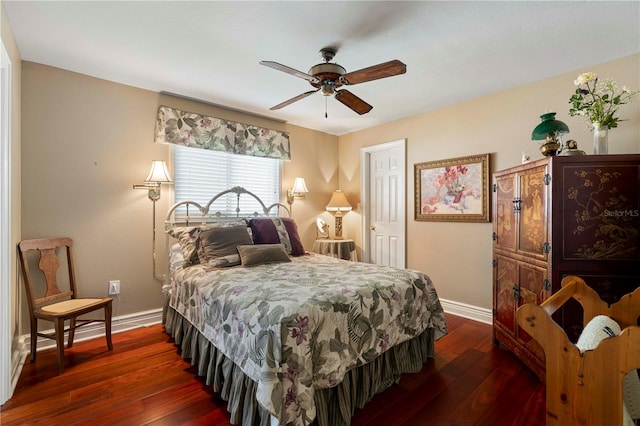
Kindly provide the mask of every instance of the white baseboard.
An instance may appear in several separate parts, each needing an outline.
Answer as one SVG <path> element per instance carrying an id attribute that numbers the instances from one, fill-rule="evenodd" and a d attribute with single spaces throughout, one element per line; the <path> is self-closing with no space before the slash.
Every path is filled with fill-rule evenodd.
<path id="1" fill-rule="evenodd" d="M 161 323 L 162 321 L 162 308 L 112 318 L 112 334 L 114 334 L 141 327 L 145 327 Z M 21 335 L 12 351 L 11 364 L 11 387 L 9 396 L 13 395 L 16 386 L 25 362 L 30 350 L 30 334 Z M 75 334 L 74 341 L 75 342 L 97 338 L 104 336 L 104 324 L 100 323 L 94 323 L 78 329 Z M 39 337 L 37 343 L 37 351 L 39 351 L 51 348 L 55 348 L 55 340 Z M 54 329 L 43 331 L 47 333 L 52 333 Z"/>
<path id="2" fill-rule="evenodd" d="M 112 318 L 112 334 L 118 333 L 141 327 L 151 326 L 162 322 L 162 308 Z M 492 310 L 445 299 L 439 299 L 445 312 L 487 324 L 493 324 Z M 30 334 L 20 336 L 18 347 L 12 352 L 12 389 L 14 389 L 30 348 Z M 79 342 L 104 336 L 104 325 L 100 323 L 94 323 L 81 328 L 76 331 L 74 341 Z M 56 347 L 54 340 L 38 337 L 37 350 L 39 351 Z M 52 329 L 45 332 L 53 332 Z"/>
<path id="3" fill-rule="evenodd" d="M 444 299 L 440 299 L 441 304 L 445 312 L 454 315 L 469 319 L 488 324 L 493 324 L 493 319 L 492 310 L 454 301 Z"/>
<path id="4" fill-rule="evenodd" d="M 112 318 L 112 334 L 118 333 L 137 328 L 151 326 L 162 322 L 162 308 Z M 491 325 L 493 321 L 492 310 L 445 299 L 439 299 L 445 312 Z M 26 334 L 19 338 L 17 346 L 12 353 L 12 375 L 10 396 L 12 395 L 29 352 L 30 344 L 30 335 Z M 104 336 L 104 324 L 96 323 L 78 329 L 74 338 L 75 342 L 97 338 Z M 38 338 L 37 349 L 39 351 L 55 347 L 55 341 L 44 338 Z"/>
<path id="5" fill-rule="evenodd" d="M 14 346 L 16 346 L 12 349 L 11 360 L 11 375 L 10 392 L 9 396 L 13 395 L 15 389 L 28 353 L 28 346 L 25 345 L 25 339 L 22 335 L 18 340 Z"/>
<path id="6" fill-rule="evenodd" d="M 145 327 L 161 323 L 162 321 L 162 308 L 151 310 L 112 318 L 112 334 L 118 333 L 141 327 Z M 104 336 L 104 324 L 100 323 L 94 323 L 77 329 L 74 338 L 74 342 L 78 342 L 98 338 Z M 38 337 L 37 344 L 37 351 L 39 351 L 55 347 L 55 340 Z M 24 338 L 24 350 L 28 353 L 30 346 L 30 334 L 22 335 L 21 341 Z M 43 331 L 46 333 L 52 333 L 54 329 Z"/>

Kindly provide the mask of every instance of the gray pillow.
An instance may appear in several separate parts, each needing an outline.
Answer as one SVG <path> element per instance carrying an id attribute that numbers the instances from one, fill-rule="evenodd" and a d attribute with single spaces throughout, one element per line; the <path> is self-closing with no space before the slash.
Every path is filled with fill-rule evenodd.
<path id="1" fill-rule="evenodd" d="M 239 264 L 239 262 L 217 262 L 218 259 L 238 254 L 236 247 L 242 245 L 253 244 L 246 225 L 235 226 L 223 228 L 213 228 L 200 231 L 196 239 L 196 247 L 200 263 L 204 265 L 217 266 L 233 266 L 233 264 Z"/>
<path id="2" fill-rule="evenodd" d="M 166 231 L 167 234 L 177 239 L 179 243 L 185 262 L 185 266 L 195 265 L 199 263 L 199 258 L 195 243 L 200 232 L 208 229 L 228 227 L 243 225 L 248 225 L 244 219 L 237 219 L 239 220 L 224 221 L 200 225 L 190 226 L 176 226 Z"/>
<path id="3" fill-rule="evenodd" d="M 241 264 L 241 260 L 239 254 L 236 254 L 215 258 L 209 261 L 205 265 L 210 267 L 221 268 L 227 267 L 236 266 Z"/>
<path id="4" fill-rule="evenodd" d="M 238 245 L 237 250 L 240 256 L 242 265 L 247 266 L 256 265 L 265 263 L 286 262 L 292 262 L 284 247 L 280 244 L 257 244 L 255 245 Z"/>

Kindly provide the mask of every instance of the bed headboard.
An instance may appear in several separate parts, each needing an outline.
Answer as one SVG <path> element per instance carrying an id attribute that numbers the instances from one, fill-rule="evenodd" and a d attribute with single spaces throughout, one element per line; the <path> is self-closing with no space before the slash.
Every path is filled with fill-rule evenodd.
<path id="1" fill-rule="evenodd" d="M 165 231 L 179 224 L 189 226 L 190 223 L 199 224 L 244 218 L 271 216 L 290 216 L 290 212 L 288 207 L 281 203 L 276 203 L 266 206 L 258 196 L 242 187 L 236 186 L 215 195 L 203 206 L 197 202 L 189 200 L 179 202 L 173 205 L 168 211 L 165 218 Z M 232 215 L 215 210 L 214 203 L 223 197 L 228 194 L 235 194 L 236 198 L 235 205 L 235 213 Z M 252 197 L 257 201 L 262 211 L 244 212 L 241 211 L 240 200 L 241 195 Z M 186 206 L 187 213 L 176 218 L 176 210 L 182 206 Z M 193 205 L 193 213 L 189 209 Z"/>

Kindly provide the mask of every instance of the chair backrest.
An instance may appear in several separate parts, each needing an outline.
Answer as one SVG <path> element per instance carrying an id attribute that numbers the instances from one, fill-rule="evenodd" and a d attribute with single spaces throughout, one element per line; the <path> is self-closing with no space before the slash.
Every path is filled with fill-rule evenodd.
<path id="1" fill-rule="evenodd" d="M 61 238 L 52 238 L 25 240 L 20 242 L 18 245 L 19 256 L 29 304 L 30 312 L 42 305 L 47 304 L 61 299 L 76 298 L 76 287 L 72 251 L 73 241 L 69 238 L 63 237 Z M 31 275 L 31 270 L 28 259 L 28 253 L 35 250 L 39 252 L 39 256 L 38 267 L 43 274 L 46 285 L 44 295 L 40 297 L 35 293 L 35 283 Z M 58 284 L 57 272 L 60 266 L 60 261 L 58 255 L 58 251 L 62 248 L 66 249 L 66 255 L 68 268 L 69 290 L 62 292 Z"/>

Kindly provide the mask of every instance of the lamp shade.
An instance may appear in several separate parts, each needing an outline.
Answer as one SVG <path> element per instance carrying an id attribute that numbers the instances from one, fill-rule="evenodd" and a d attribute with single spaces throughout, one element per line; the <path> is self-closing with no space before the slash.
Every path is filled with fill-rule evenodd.
<path id="1" fill-rule="evenodd" d="M 306 186 L 305 179 L 301 177 L 296 177 L 294 183 L 293 187 L 290 191 L 294 194 L 303 194 L 309 192 Z"/>
<path id="2" fill-rule="evenodd" d="M 563 122 L 555 119 L 556 112 L 549 112 L 551 113 L 546 113 L 540 116 L 542 121 L 534 129 L 531 136 L 532 140 L 543 140 L 547 139 L 547 136 L 551 134 L 555 134 L 555 137 L 559 137 L 565 135 L 569 133 L 569 129 L 567 125 Z"/>
<path id="3" fill-rule="evenodd" d="M 352 206 L 351 206 L 342 190 L 335 190 L 326 208 L 327 211 L 338 212 L 346 212 L 352 210 Z"/>
<path id="4" fill-rule="evenodd" d="M 150 183 L 168 183 L 173 182 L 168 171 L 165 161 L 157 160 L 153 160 L 150 172 L 148 176 L 146 177 L 145 182 Z"/>

